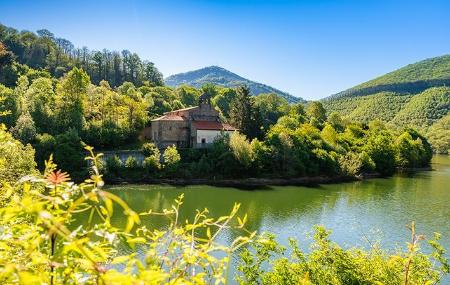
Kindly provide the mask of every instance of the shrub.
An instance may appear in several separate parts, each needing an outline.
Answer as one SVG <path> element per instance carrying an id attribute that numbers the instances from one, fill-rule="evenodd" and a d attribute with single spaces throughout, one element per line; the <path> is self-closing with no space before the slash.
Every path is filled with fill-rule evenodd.
<path id="1" fill-rule="evenodd" d="M 2 232 L 0 259 L 0 279 L 2 284 L 192 284 L 224 284 L 230 263 L 232 254 L 254 238 L 255 233 L 239 235 L 246 232 L 244 227 L 245 217 L 238 218 L 239 204 L 235 205 L 229 215 L 215 219 L 209 218 L 207 210 L 198 211 L 193 221 L 179 222 L 180 208 L 183 202 L 183 195 L 179 197 L 169 209 L 161 212 L 150 211 L 136 214 L 120 197 L 102 189 L 103 182 L 98 171 L 94 168 L 90 179 L 79 185 L 71 183 L 68 174 L 56 170 L 56 166 L 50 161 L 43 177 L 39 176 L 21 183 L 14 190 L 9 186 L 0 187 L 1 201 L 7 206 L 0 208 L 0 224 Z M 167 216 L 167 223 L 161 229 L 149 228 L 140 225 L 141 219 L 147 216 Z M 120 245 L 134 250 L 138 246 L 145 251 L 145 260 L 136 254 L 118 255 L 116 249 Z M 117 228 L 112 225 L 112 216 L 118 211 L 124 213 L 127 222 L 125 228 Z M 231 230 L 237 234 L 229 246 L 221 243 L 219 238 L 224 230 Z M 90 217 L 88 223 L 74 224 L 74 217 L 82 211 Z M 92 153 L 89 158 L 96 167 L 99 157 Z M 211 252 L 219 254 L 214 257 Z"/>
<path id="2" fill-rule="evenodd" d="M 177 149 L 174 145 L 168 147 L 164 150 L 163 157 L 164 166 L 166 171 L 166 173 L 171 175 L 175 174 L 178 169 L 180 160 L 181 160 L 180 154 L 178 153 Z"/>
<path id="3" fill-rule="evenodd" d="M 118 176 L 123 164 L 119 157 L 118 158 L 117 154 L 106 159 L 106 169 L 107 173 L 116 175 L 117 176 Z"/>
<path id="4" fill-rule="evenodd" d="M 7 182 L 12 183 L 21 177 L 26 175 L 35 173 L 36 164 L 34 160 L 35 151 L 29 144 L 25 146 L 19 141 L 14 139 L 6 130 L 4 125 L 0 123 L 0 182 Z"/>
<path id="5" fill-rule="evenodd" d="M 308 253 L 301 251 L 294 240 L 290 241 L 290 253 L 276 243 L 274 235 L 267 234 L 259 236 L 246 229 L 247 216 L 238 216 L 239 204 L 235 204 L 229 214 L 215 219 L 209 217 L 207 209 L 197 211 L 193 220 L 180 222 L 183 195 L 179 196 L 167 210 L 136 213 L 119 197 L 103 189 L 104 184 L 98 169 L 99 155 L 94 155 L 91 148 L 87 148 L 93 166 L 90 178 L 80 185 L 70 182 L 69 174 L 59 171 L 51 160 L 47 162 L 44 174 L 24 179 L 13 188 L 7 184 L 0 186 L 0 226 L 2 233 L 0 246 L 0 278 L 3 284 L 226 284 L 232 259 L 240 251 L 236 279 L 241 285 L 302 284 L 385 284 L 404 285 L 437 284 L 450 271 L 450 267 L 444 250 L 438 242 L 440 237 L 437 233 L 429 243 L 434 252 L 427 254 L 420 252 L 420 243 L 424 236 L 416 235 L 414 223 L 410 226 L 412 240 L 407 245 L 407 250 L 388 253 L 376 245 L 368 250 L 357 248 L 344 249 L 330 240 L 330 232 L 319 226 L 315 228 L 314 240 Z M 142 219 L 149 216 L 167 217 L 167 222 L 156 229 L 140 225 Z M 113 214 L 122 212 L 126 221 L 124 229 L 112 226 Z M 145 258 L 135 253 L 119 255 L 116 249 L 120 246 L 145 253 Z M 89 216 L 89 222 L 79 224 L 75 219 L 81 212 Z M 225 229 L 230 235 L 226 245 L 221 242 Z"/>
<path id="6" fill-rule="evenodd" d="M 137 166 L 139 166 L 137 161 L 135 157 L 133 156 L 128 156 L 128 157 L 125 162 L 125 167 L 129 169 L 135 169 L 139 167 Z"/>
<path id="7" fill-rule="evenodd" d="M 159 171 L 161 168 L 160 158 L 159 155 L 153 155 L 146 157 L 143 162 L 143 165 L 146 170 L 150 173 Z"/>
<path id="8" fill-rule="evenodd" d="M 320 285 L 373 284 L 411 285 L 436 284 L 449 272 L 449 266 L 441 247 L 438 242 L 440 237 L 438 233 L 429 243 L 434 250 L 432 254 L 428 255 L 420 252 L 420 242 L 424 237 L 416 234 L 414 224 L 410 225 L 412 239 L 407 245 L 407 251 L 399 251 L 391 254 L 381 249 L 376 244 L 368 250 L 357 248 L 344 249 L 329 239 L 331 232 L 320 226 L 315 226 L 314 241 L 310 246 L 311 251 L 307 253 L 300 250 L 295 240 L 290 240 L 290 254 L 276 242 L 273 235 L 264 235 L 241 252 L 238 268 L 237 281 L 242 285 L 251 285 L 316 284 Z M 435 262 L 442 265 L 436 267 Z"/>
<path id="9" fill-rule="evenodd" d="M 141 148 L 141 150 L 144 156 L 147 157 L 158 154 L 158 155 L 160 154 L 159 150 L 155 144 L 153 143 L 144 143 Z"/>
<path id="10" fill-rule="evenodd" d="M 229 143 L 231 151 L 238 162 L 245 168 L 249 168 L 251 165 L 254 157 L 252 148 L 250 143 L 247 139 L 246 136 L 237 132 L 235 132 L 230 136 L 230 140 Z"/>

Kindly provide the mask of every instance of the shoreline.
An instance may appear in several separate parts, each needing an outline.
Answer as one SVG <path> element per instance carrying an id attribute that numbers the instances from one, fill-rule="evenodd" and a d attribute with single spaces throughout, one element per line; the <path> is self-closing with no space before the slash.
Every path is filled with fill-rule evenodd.
<path id="1" fill-rule="evenodd" d="M 379 174 L 371 174 L 357 177 L 345 176 L 318 176 L 308 177 L 286 178 L 253 178 L 231 179 L 151 179 L 149 178 L 131 182 L 120 179 L 111 180 L 106 183 L 112 186 L 125 185 L 168 185 L 179 186 L 202 185 L 207 185 L 211 186 L 236 188 L 246 190 L 254 190 L 272 186 L 305 186 L 310 187 L 317 186 L 321 184 L 327 184 L 342 183 L 381 177 Z"/>
<path id="2" fill-rule="evenodd" d="M 332 176 L 328 176 L 322 175 L 318 176 L 286 178 L 237 178 L 219 179 L 197 178 L 188 179 L 184 178 L 175 178 L 171 179 L 167 178 L 152 178 L 144 177 L 140 179 L 130 181 L 120 178 L 111 179 L 106 181 L 108 185 L 112 186 L 129 185 L 163 185 L 180 186 L 203 185 L 235 188 L 245 190 L 253 190 L 262 189 L 273 186 L 299 186 L 314 187 L 323 184 L 337 184 L 356 181 L 362 181 L 376 178 L 393 177 L 391 176 L 384 176 L 379 173 L 364 173 L 356 176 L 346 176 L 342 175 Z M 398 168 L 396 172 L 392 175 L 399 175 L 424 171 L 431 171 L 434 169 L 430 166 L 425 167 L 415 168 Z"/>

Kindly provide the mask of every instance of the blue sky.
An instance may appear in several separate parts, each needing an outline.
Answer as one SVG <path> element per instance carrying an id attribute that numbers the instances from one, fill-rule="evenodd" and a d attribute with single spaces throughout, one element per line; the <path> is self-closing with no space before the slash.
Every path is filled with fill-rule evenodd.
<path id="1" fill-rule="evenodd" d="M 8 1 L 0 0 L 0 23 L 20 29 L 35 30 L 45 27 L 58 36 L 68 39 L 78 46 L 86 46 L 92 49 L 129 50 L 137 52 L 142 58 L 153 61 L 165 76 L 211 65 L 219 65 L 247 78 L 267 84 L 307 99 L 318 99 L 340 91 L 410 63 L 427 58 L 450 53 L 450 1 L 381 0 L 339 1 L 324 0 L 308 1 L 239 1 L 235 0 L 211 1 L 132 1 Z"/>

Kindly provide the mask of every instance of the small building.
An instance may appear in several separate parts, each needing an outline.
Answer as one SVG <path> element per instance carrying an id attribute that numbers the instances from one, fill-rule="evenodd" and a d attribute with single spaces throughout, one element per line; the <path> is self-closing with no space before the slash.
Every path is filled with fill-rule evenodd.
<path id="1" fill-rule="evenodd" d="M 215 138 L 223 132 L 232 134 L 237 129 L 228 124 L 221 122 L 218 111 L 212 107 L 209 96 L 204 94 L 200 97 L 198 106 L 186 108 L 164 113 L 164 115 L 151 121 L 151 139 L 159 148 L 163 149 L 174 144 L 178 148 L 202 148 L 210 146 L 214 142 Z"/>

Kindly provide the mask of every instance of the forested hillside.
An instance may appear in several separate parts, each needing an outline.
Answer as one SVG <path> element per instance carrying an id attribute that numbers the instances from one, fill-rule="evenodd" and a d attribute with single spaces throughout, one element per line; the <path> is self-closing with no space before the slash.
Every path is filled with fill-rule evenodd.
<path id="1" fill-rule="evenodd" d="M 448 124 L 444 122 L 450 111 L 450 86 L 450 65 L 450 54 L 439 57 L 429 59 L 410 65 L 327 98 L 322 101 L 328 113 L 336 112 L 350 119 L 367 123 L 372 120 L 379 119 L 396 128 L 412 127 L 426 133 L 436 152 L 447 153 L 450 148 L 450 140 Z"/>
<path id="2" fill-rule="evenodd" d="M 170 86 L 174 87 L 185 84 L 198 88 L 207 83 L 209 83 L 225 87 L 236 87 L 244 85 L 247 85 L 253 95 L 258 95 L 262 93 L 274 93 L 285 99 L 290 103 L 304 102 L 305 100 L 302 99 L 267 85 L 249 80 L 218 66 L 210 66 L 201 69 L 173 75 L 170 76 L 165 79 L 165 83 Z"/>
<path id="3" fill-rule="evenodd" d="M 352 96 L 361 96 L 373 94 L 381 92 L 410 93 L 419 93 L 430 87 L 450 86 L 450 55 L 445 55 L 424 60 L 404 67 L 389 73 L 346 90 L 331 96 L 331 98 L 347 97 Z"/>
<path id="4" fill-rule="evenodd" d="M 112 51 L 105 49 L 100 51 L 90 50 L 86 47 L 75 47 L 69 40 L 57 37 L 49 31 L 44 29 L 39 30 L 35 33 L 28 31 L 20 31 L 0 24 L 0 83 L 10 87 L 14 86 L 20 74 L 26 73 L 29 68 L 47 71 L 52 76 L 58 78 L 75 67 L 82 68 L 89 75 L 92 82 L 97 84 L 102 80 L 107 80 L 112 87 L 118 86 L 127 81 L 139 86 L 146 84 L 154 86 L 163 85 L 163 77 L 152 62 L 141 60 L 138 55 L 127 50 L 120 51 Z"/>

